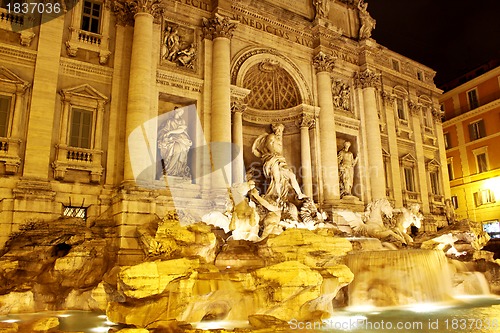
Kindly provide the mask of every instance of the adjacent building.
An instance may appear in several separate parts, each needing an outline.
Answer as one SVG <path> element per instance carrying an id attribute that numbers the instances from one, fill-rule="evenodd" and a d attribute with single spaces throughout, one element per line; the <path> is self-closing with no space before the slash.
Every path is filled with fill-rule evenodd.
<path id="1" fill-rule="evenodd" d="M 370 37 L 375 24 L 364 1 L 342 0 L 337 1 L 277 0 L 262 1 L 192 0 L 81 0 L 59 12 L 27 13 L 11 11 L 8 1 L 3 1 L 0 16 L 0 224 L 2 242 L 22 225 L 33 219 L 50 220 L 67 214 L 87 218 L 89 226 L 103 219 L 111 220 L 115 226 L 121 258 L 140 254 L 135 236 L 136 228 L 174 208 L 186 210 L 197 216 L 212 209 L 223 209 L 230 185 L 244 181 L 245 171 L 262 168 L 261 162 L 252 151 L 252 144 L 260 134 L 271 131 L 271 124 L 284 123 L 284 154 L 305 193 L 330 214 L 340 207 L 361 211 L 373 199 L 388 198 L 396 208 L 418 202 L 426 218 L 425 228 L 433 229 L 446 223 L 443 213 L 445 199 L 450 197 L 447 163 L 438 99 L 442 91 L 435 87 L 433 69 L 383 47 Z M 158 147 L 158 133 L 174 108 L 183 108 L 181 115 L 192 144 L 188 154 L 189 177 L 165 177 Z M 352 195 L 342 197 L 339 188 L 338 152 L 348 140 L 351 151 L 358 159 L 353 176 Z M 491 170 L 495 163 L 491 147 L 486 169 Z M 488 136 L 498 124 L 498 114 L 495 124 L 485 126 Z M 471 167 L 464 174 L 472 173 L 475 159 L 469 156 Z"/>
<path id="2" fill-rule="evenodd" d="M 500 217 L 500 61 L 491 61 L 451 83 L 450 89 L 439 98 L 446 119 L 443 123 L 443 128 L 445 140 L 448 171 L 451 188 L 451 199 L 456 211 L 460 218 L 466 218 L 486 224 L 494 224 L 490 228 L 491 232 L 500 232 L 498 225 Z"/>

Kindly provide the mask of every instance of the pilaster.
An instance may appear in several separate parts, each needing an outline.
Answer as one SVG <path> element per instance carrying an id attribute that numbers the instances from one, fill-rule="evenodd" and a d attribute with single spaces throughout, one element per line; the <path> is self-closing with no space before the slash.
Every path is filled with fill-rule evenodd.
<path id="1" fill-rule="evenodd" d="M 54 113 L 56 102 L 58 80 L 60 64 L 59 63 L 63 32 L 64 30 L 64 16 L 60 16 L 43 13 L 41 20 L 40 31 L 38 43 L 37 58 L 34 73 L 32 94 L 31 98 L 25 154 L 23 176 L 27 178 L 35 178 L 41 180 L 48 180 L 51 162 L 50 161 L 51 153 L 53 148 L 52 144 L 54 117 Z"/>
<path id="2" fill-rule="evenodd" d="M 419 187 L 418 189 L 422 206 L 421 204 L 421 209 L 424 214 L 430 214 L 429 196 L 429 192 L 427 182 L 427 174 L 424 151 L 423 146 L 421 122 L 420 121 L 420 109 L 418 105 L 410 100 L 408 101 L 408 105 L 410 112 L 410 116 L 414 133 L 414 142 L 415 146 L 416 160 L 417 168 L 416 173 L 418 176 L 418 181 Z"/>

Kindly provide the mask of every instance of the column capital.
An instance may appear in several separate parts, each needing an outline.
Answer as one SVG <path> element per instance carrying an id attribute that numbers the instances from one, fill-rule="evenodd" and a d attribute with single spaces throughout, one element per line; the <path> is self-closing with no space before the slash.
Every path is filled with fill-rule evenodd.
<path id="1" fill-rule="evenodd" d="M 302 113 L 300 117 L 296 122 L 296 125 L 300 128 L 310 128 L 314 126 L 316 121 L 315 116 L 312 114 L 306 113 Z"/>
<path id="2" fill-rule="evenodd" d="M 408 100 L 408 107 L 412 115 L 417 116 L 419 115 L 419 111 L 421 106 L 417 103 L 411 100 Z"/>
<path id="3" fill-rule="evenodd" d="M 330 72 L 333 70 L 335 63 L 336 58 L 332 56 L 326 54 L 321 51 L 320 50 L 313 58 L 313 64 L 316 69 L 317 72 Z"/>
<path id="4" fill-rule="evenodd" d="M 382 91 L 381 94 L 382 99 L 385 104 L 389 104 L 390 105 L 394 103 L 396 96 L 385 91 Z"/>
<path id="5" fill-rule="evenodd" d="M 111 2 L 110 7 L 114 13 L 117 19 L 117 23 L 121 25 L 133 25 L 134 16 L 139 13 L 145 13 L 149 14 L 153 16 L 153 18 L 157 19 L 163 14 L 164 10 L 164 6 L 161 0 L 115 0 Z"/>
<path id="6" fill-rule="evenodd" d="M 372 87 L 377 88 L 381 86 L 381 75 L 377 73 L 375 73 L 369 69 L 365 69 L 367 70 L 361 72 L 357 72 L 354 74 L 354 78 L 355 86 L 358 88 L 365 88 Z"/>
<path id="7" fill-rule="evenodd" d="M 209 19 L 203 18 L 202 25 L 203 37 L 207 39 L 214 39 L 218 37 L 224 37 L 230 39 L 232 38 L 234 30 L 236 29 L 237 24 L 240 21 L 233 20 L 228 17 L 215 13 L 214 18 Z"/>
<path id="8" fill-rule="evenodd" d="M 433 107 L 431 111 L 434 118 L 437 123 L 442 123 L 442 118 L 444 114 L 443 113 L 440 108 Z"/>
<path id="9" fill-rule="evenodd" d="M 232 99 L 231 102 L 231 113 L 243 113 L 247 108 L 247 104 L 243 103 L 244 102 L 240 99 Z"/>

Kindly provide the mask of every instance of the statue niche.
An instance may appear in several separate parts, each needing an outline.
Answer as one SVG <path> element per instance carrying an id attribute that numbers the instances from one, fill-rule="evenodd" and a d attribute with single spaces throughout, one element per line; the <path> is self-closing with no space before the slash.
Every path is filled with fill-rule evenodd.
<path id="1" fill-rule="evenodd" d="M 160 151 L 162 166 L 162 171 L 164 176 L 170 176 L 186 178 L 191 178 L 190 168 L 187 164 L 188 153 L 192 144 L 192 142 L 187 132 L 187 126 L 185 120 L 183 119 L 184 109 L 176 107 L 170 112 L 166 120 L 162 125 L 158 133 L 158 147 Z"/>

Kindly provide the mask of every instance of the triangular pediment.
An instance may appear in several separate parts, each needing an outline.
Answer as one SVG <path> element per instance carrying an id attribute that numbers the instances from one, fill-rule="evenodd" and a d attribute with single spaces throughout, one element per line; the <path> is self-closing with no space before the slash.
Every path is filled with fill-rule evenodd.
<path id="1" fill-rule="evenodd" d="M 410 153 L 408 153 L 400 157 L 400 160 L 403 162 L 408 162 L 415 163 L 416 161 L 415 157 Z"/>
<path id="2" fill-rule="evenodd" d="M 88 98 L 98 100 L 107 101 L 109 97 L 107 97 L 96 89 L 88 84 L 83 84 L 72 88 L 64 89 L 61 90 L 61 95 L 66 98 L 74 96 L 76 96 L 84 98 Z"/>
<path id="3" fill-rule="evenodd" d="M 0 82 L 4 84 L 7 84 L 14 85 L 23 89 L 27 88 L 30 85 L 29 82 L 24 80 L 17 75 L 13 72 L 4 66 L 0 66 Z"/>
<path id="4" fill-rule="evenodd" d="M 427 168 L 440 168 L 441 164 L 437 161 L 435 159 L 431 159 L 429 160 L 428 160 L 426 164 L 427 166 Z"/>

